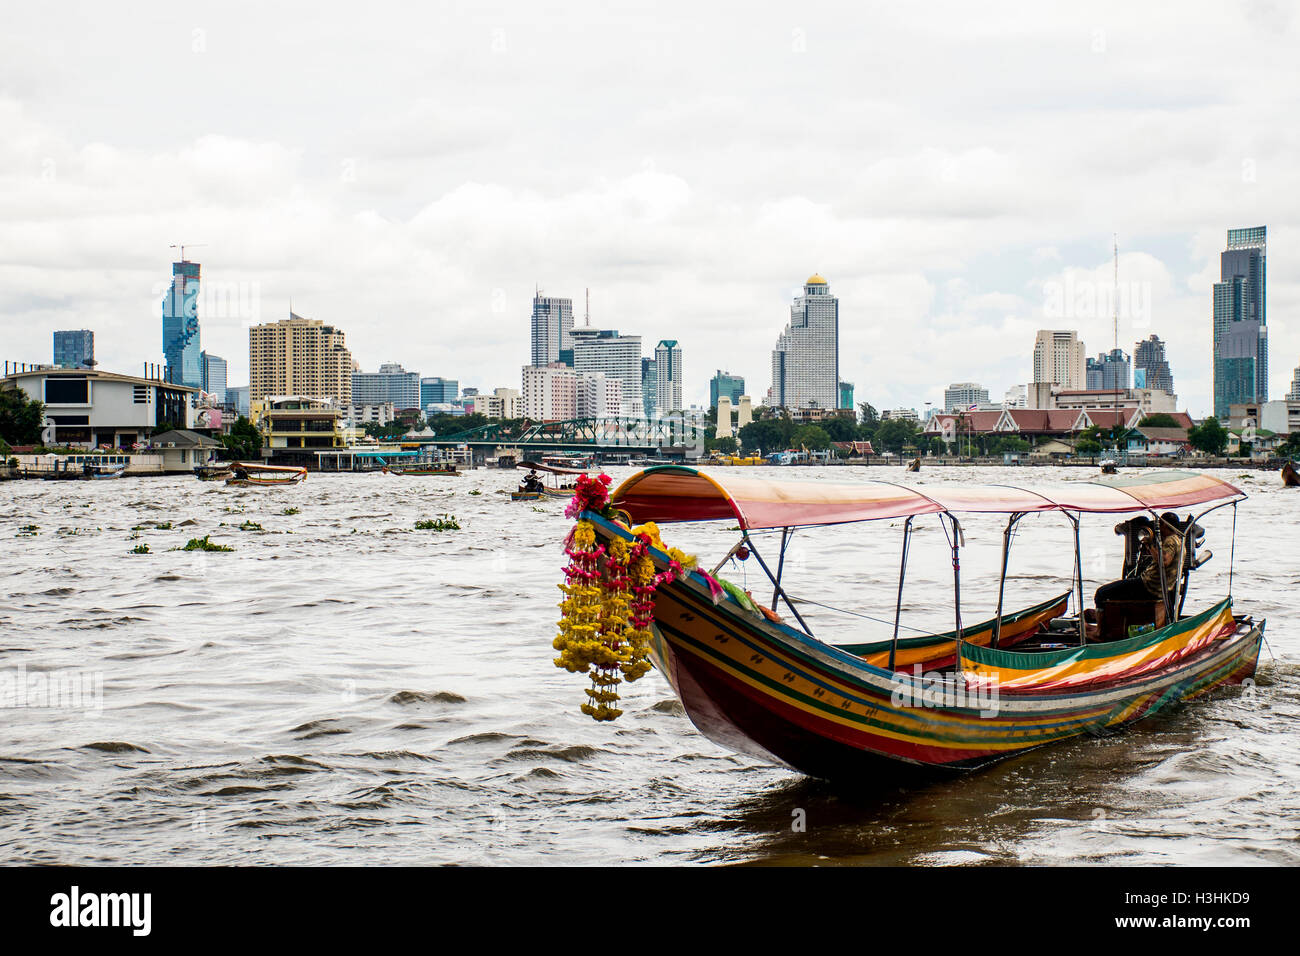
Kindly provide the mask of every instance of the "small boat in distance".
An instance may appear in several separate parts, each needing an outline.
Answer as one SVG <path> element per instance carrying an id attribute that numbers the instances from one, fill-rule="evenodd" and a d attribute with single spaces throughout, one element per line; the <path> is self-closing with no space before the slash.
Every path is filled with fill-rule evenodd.
<path id="1" fill-rule="evenodd" d="M 907 467 L 907 471 L 910 473 L 918 473 L 921 469 L 921 461 L 920 457 L 916 457 Z"/>
<path id="2" fill-rule="evenodd" d="M 428 476 L 461 477 L 460 473 L 453 463 L 412 463 L 414 464 L 386 466 L 384 470 L 388 473 L 400 476 L 408 476 L 421 477 Z"/>
<path id="3" fill-rule="evenodd" d="M 269 465 L 257 463 L 234 462 L 230 464 L 230 474 L 225 483 L 231 486 L 276 486 L 297 484 L 307 477 L 306 467 Z"/>
<path id="4" fill-rule="evenodd" d="M 1100 463 L 1101 469 L 1101 473 L 1105 475 L 1113 475 L 1118 474 L 1118 463 L 1113 459 L 1103 459 Z"/>
<path id="5" fill-rule="evenodd" d="M 228 478 L 231 472 L 231 464 L 227 462 L 213 462 L 202 465 L 196 465 L 193 470 L 195 477 L 202 481 L 219 481 Z"/>
<path id="6" fill-rule="evenodd" d="M 1300 474 L 1295 467 L 1293 461 L 1287 460 L 1283 465 L 1281 469 L 1282 482 L 1285 487 L 1295 487 L 1300 486 Z"/>
<path id="7" fill-rule="evenodd" d="M 1031 488 L 959 484 L 926 486 L 924 492 L 886 480 L 839 484 L 711 475 L 672 465 L 638 472 L 607 495 L 585 497 L 574 537 L 572 582 L 612 596 L 588 610 L 585 591 L 572 588 L 576 642 L 590 632 L 613 635 L 640 654 L 623 667 L 651 664 L 665 675 L 697 729 L 723 747 L 816 777 L 893 782 L 918 769 L 969 770 L 1081 734 L 1102 734 L 1225 685 L 1240 684 L 1255 673 L 1266 622 L 1234 610 L 1231 590 L 1184 616 L 1189 574 L 1211 557 L 1197 552 L 1204 515 L 1246 499 L 1240 490 L 1213 476 L 1177 470 Z M 815 633 L 802 616 L 813 606 L 843 611 L 787 592 L 787 547 L 794 533 L 881 519 L 901 525 L 903 537 L 897 604 L 888 618 L 893 638 L 858 644 Z M 1107 600 L 1095 611 L 1085 603 L 1079 531 L 1082 515 L 1126 516 L 1147 514 L 1180 543 L 1170 581 L 1161 562 L 1155 598 Z M 1058 514 L 1074 529 L 1071 588 L 1020 610 L 1003 611 L 1010 548 L 1022 517 Z M 956 627 L 943 633 L 927 630 L 899 639 L 908 550 L 915 522 L 936 518 L 951 551 L 953 586 L 935 599 L 947 607 Z M 990 621 L 963 621 L 961 562 L 966 514 L 1006 515 L 996 612 Z M 740 537 L 714 569 L 663 543 L 662 525 L 703 521 L 726 523 Z M 647 625 L 626 625 L 626 567 L 647 558 L 653 563 L 655 585 L 648 600 L 638 594 Z M 716 576 L 729 561 L 755 559 L 772 590 L 769 609 L 742 587 Z M 619 716 L 605 705 L 618 694 L 598 685 L 584 711 L 601 720 Z M 1186 521 L 1159 514 L 1189 508 Z M 611 684 L 604 671 L 592 671 L 595 683 Z M 613 554 L 632 555 L 611 569 Z"/>

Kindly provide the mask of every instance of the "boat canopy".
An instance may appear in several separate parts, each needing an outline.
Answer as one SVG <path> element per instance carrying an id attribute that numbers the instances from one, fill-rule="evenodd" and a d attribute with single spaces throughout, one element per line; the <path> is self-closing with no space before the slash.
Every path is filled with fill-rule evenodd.
<path id="1" fill-rule="evenodd" d="M 537 471 L 562 475 L 587 475 L 590 469 L 557 467 L 534 461 L 525 461 L 520 463 L 518 467 L 530 469 Z"/>
<path id="2" fill-rule="evenodd" d="M 1202 473 L 1170 470 L 1089 481 L 1059 482 L 1032 490 L 1009 485 L 981 485 L 953 482 L 915 487 L 877 480 L 855 483 L 769 479 L 729 474 L 721 478 L 689 467 L 672 465 L 646 469 L 625 480 L 610 496 L 611 505 L 627 513 L 635 523 L 736 519 L 743 530 L 825 525 L 938 513 L 1031 513 L 1052 511 L 1121 514 L 1141 511 L 1172 510 L 1211 502 L 1239 500 L 1247 496 L 1229 483 Z"/>

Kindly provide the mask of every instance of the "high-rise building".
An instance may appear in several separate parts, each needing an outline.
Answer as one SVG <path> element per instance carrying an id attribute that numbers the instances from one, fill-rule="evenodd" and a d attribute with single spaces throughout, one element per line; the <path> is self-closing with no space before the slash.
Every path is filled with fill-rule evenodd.
<path id="1" fill-rule="evenodd" d="M 1268 402 L 1268 355 L 1266 313 L 1266 226 L 1228 230 L 1226 249 L 1221 255 L 1221 280 L 1213 286 L 1214 407 L 1216 417 L 1226 420 L 1231 404 Z"/>
<path id="2" fill-rule="evenodd" d="M 1134 365 L 1135 386 L 1160 391 L 1164 391 L 1173 394 L 1174 384 L 1171 370 L 1166 358 L 1165 344 L 1153 333 L 1150 337 L 1135 344 Z M 1142 381 L 1138 381 L 1139 373 Z"/>
<path id="3" fill-rule="evenodd" d="M 250 398 L 249 394 L 250 390 L 248 386 L 233 387 L 227 386 L 226 391 L 226 401 L 234 405 L 236 413 L 241 415 L 248 416 L 250 412 Z"/>
<path id="4" fill-rule="evenodd" d="M 202 390 L 215 396 L 219 403 L 226 403 L 227 381 L 227 363 L 225 359 L 207 352 L 203 350 L 201 357 L 202 378 L 201 385 Z"/>
<path id="5" fill-rule="evenodd" d="M 419 372 L 407 372 L 399 363 L 383 363 L 376 373 L 353 372 L 351 377 L 352 403 L 360 405 L 391 403 L 399 410 L 423 407 L 421 380 Z"/>
<path id="6" fill-rule="evenodd" d="M 720 397 L 725 396 L 729 397 L 733 407 L 738 405 L 740 395 L 745 394 L 745 382 L 743 377 L 721 370 L 717 370 L 714 377 L 710 381 L 710 407 L 717 407 Z"/>
<path id="7" fill-rule="evenodd" d="M 607 377 L 619 380 L 622 385 L 623 416 L 641 417 L 644 410 L 642 374 L 641 336 L 622 335 L 616 330 L 583 326 L 572 329 L 573 355 L 573 369 L 578 372 L 603 372 Z M 662 381 L 662 369 L 657 378 Z M 660 408 L 661 413 L 669 410 Z"/>
<path id="8" fill-rule="evenodd" d="M 854 383 L 841 381 L 839 384 L 839 409 L 855 409 L 854 396 Z"/>
<path id="9" fill-rule="evenodd" d="M 1130 358 L 1120 349 L 1114 349 L 1107 353 L 1102 353 L 1097 359 L 1087 358 L 1085 370 L 1085 390 L 1090 391 L 1125 389 L 1130 388 Z"/>
<path id="10" fill-rule="evenodd" d="M 1084 344 L 1079 340 L 1077 331 L 1067 330 L 1039 330 L 1035 342 L 1033 360 L 1033 383 L 1046 383 L 1058 386 L 1063 390 L 1082 390 L 1086 388 L 1086 369 Z"/>
<path id="11" fill-rule="evenodd" d="M 162 304 L 162 343 L 168 380 L 173 383 L 195 388 L 202 388 L 200 331 L 197 310 L 200 282 L 200 264 L 184 260 L 173 264 L 173 281 Z"/>
<path id="12" fill-rule="evenodd" d="M 820 408 L 837 409 L 839 397 L 838 330 L 839 323 L 838 298 L 830 294 L 828 281 L 817 273 L 805 281 L 803 294 L 794 300 L 789 323 L 779 337 L 772 353 L 770 402 L 775 406 L 793 409 Z"/>
<path id="13" fill-rule="evenodd" d="M 71 368 L 94 367 L 94 335 L 93 330 L 56 330 L 53 334 L 53 362 L 56 367 Z"/>
<path id="14" fill-rule="evenodd" d="M 1300 366 L 1294 370 L 1293 379 L 1290 390 L 1285 399 L 1290 402 L 1300 402 Z"/>
<path id="15" fill-rule="evenodd" d="M 683 409 L 682 358 L 682 349 L 676 340 L 661 340 L 655 349 L 657 406 L 661 414 L 666 414 Z"/>
<path id="16" fill-rule="evenodd" d="M 644 357 L 641 359 L 642 379 L 643 415 L 648 418 L 657 417 L 658 406 L 657 377 L 656 359 Z"/>
<path id="17" fill-rule="evenodd" d="M 1008 389 L 1004 395 L 1003 404 L 1004 408 L 1025 408 L 1027 405 L 1027 390 L 1025 385 L 1013 385 Z"/>
<path id="18" fill-rule="evenodd" d="M 987 405 L 989 401 L 989 391 L 975 382 L 952 383 L 945 389 L 943 411 L 950 412 L 967 410 L 973 405 Z"/>
<path id="19" fill-rule="evenodd" d="M 436 376 L 420 378 L 420 397 L 419 402 L 422 409 L 432 404 L 452 403 L 459 395 L 459 385 L 458 380 L 451 380 Z"/>
<path id="20" fill-rule="evenodd" d="M 250 401 L 262 401 L 268 396 L 299 396 L 332 400 L 339 406 L 352 404 L 352 383 L 353 363 L 342 330 L 318 320 L 305 318 L 291 312 L 288 319 L 255 325 L 250 328 Z"/>
<path id="21" fill-rule="evenodd" d="M 572 340 L 573 316 L 572 300 L 567 298 L 543 297 L 538 291 L 533 301 L 531 336 L 531 366 L 542 367 L 562 360 L 561 352 L 567 352 L 573 348 Z"/>
<path id="22" fill-rule="evenodd" d="M 621 381 L 601 372 L 579 372 L 558 362 L 543 367 L 525 366 L 522 371 L 522 415 L 536 421 L 553 421 L 592 417 L 608 417 L 620 415 L 625 403 Z"/>

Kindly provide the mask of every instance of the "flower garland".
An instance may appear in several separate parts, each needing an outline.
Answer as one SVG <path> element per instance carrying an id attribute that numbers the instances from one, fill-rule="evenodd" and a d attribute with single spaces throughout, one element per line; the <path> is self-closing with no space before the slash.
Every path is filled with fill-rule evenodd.
<path id="1" fill-rule="evenodd" d="M 597 721 L 616 719 L 624 712 L 615 706 L 620 698 L 616 687 L 624 681 L 635 681 L 651 669 L 650 654 L 656 587 L 673 579 L 687 577 L 698 561 L 678 549 L 666 548 L 653 522 L 631 529 L 633 542 L 614 536 L 607 547 L 598 543 L 593 522 L 579 518 L 565 547 L 570 562 L 564 570 L 566 581 L 559 586 L 565 597 L 560 606 L 559 633 L 552 645 L 561 655 L 553 660 L 557 667 L 589 676 L 593 686 L 585 691 L 589 699 L 580 709 Z M 603 474 L 593 479 L 581 475 L 565 516 L 577 518 L 586 511 L 608 515 L 609 476 Z M 669 555 L 668 570 L 657 573 L 649 548 L 655 547 Z"/>

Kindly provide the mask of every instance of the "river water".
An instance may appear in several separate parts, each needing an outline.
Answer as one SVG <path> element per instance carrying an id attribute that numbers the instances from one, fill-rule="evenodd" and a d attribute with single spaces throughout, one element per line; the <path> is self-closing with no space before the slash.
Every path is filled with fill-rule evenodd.
<path id="1" fill-rule="evenodd" d="M 4 577 L 0 619 L 0 694 L 9 693 L 0 734 L 0 863 L 292 864 L 805 863 L 837 864 L 1104 863 L 1292 864 L 1300 862 L 1300 634 L 1291 611 L 1299 576 L 1295 531 L 1300 492 L 1282 490 L 1277 474 L 1217 472 L 1252 496 L 1239 507 L 1233 588 L 1236 609 L 1269 619 L 1257 682 L 1149 719 L 1116 736 L 1065 742 L 963 777 L 901 790 L 888 781 L 846 790 L 724 751 L 696 733 L 658 672 L 626 688 L 621 719 L 598 725 L 578 712 L 584 681 L 551 665 L 564 534 L 563 502 L 510 502 L 519 472 L 478 470 L 458 479 L 316 474 L 297 488 L 232 489 L 186 477 L 0 484 Z M 786 575 L 792 593 L 887 620 L 893 614 L 901 527 L 893 522 L 800 532 L 791 545 Z M 1068 589 L 1073 558 L 1067 522 L 1047 515 L 1023 520 L 1011 557 L 1008 608 Z M 950 627 L 951 572 L 937 520 L 918 518 L 902 618 L 909 627 Z M 995 602 L 1001 519 L 970 517 L 963 566 L 963 619 L 990 615 Z M 1187 610 L 1202 608 L 1227 591 L 1232 520 L 1230 507 L 1205 519 L 1215 557 L 1196 577 Z M 1088 593 L 1119 572 L 1114 519 L 1085 517 L 1083 551 Z M 1084 479 L 1082 469 L 931 469 L 910 478 L 920 486 L 948 481 L 1019 482 Z M 810 627 L 832 643 L 888 636 L 888 625 L 808 605 Z M 712 564 L 737 537 L 727 526 L 665 526 L 665 538 Z M 906 480 L 901 468 L 763 469 L 751 473 L 803 480 Z M 236 549 L 225 554 L 173 550 L 202 535 Z M 720 572 L 763 593 L 754 561 Z M 454 514 L 460 530 L 415 530 L 416 521 Z"/>

